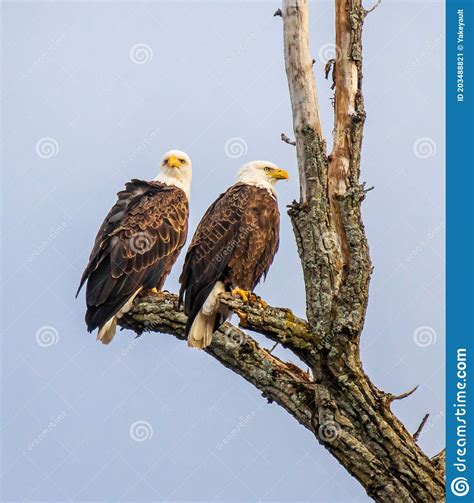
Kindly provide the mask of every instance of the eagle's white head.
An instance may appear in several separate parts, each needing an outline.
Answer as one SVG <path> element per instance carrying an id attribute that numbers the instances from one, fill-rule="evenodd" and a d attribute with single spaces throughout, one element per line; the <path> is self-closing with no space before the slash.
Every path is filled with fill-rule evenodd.
<path id="1" fill-rule="evenodd" d="M 178 150 L 171 150 L 166 152 L 162 158 L 160 166 L 160 171 L 155 180 L 163 183 L 167 185 L 173 185 L 183 190 L 188 198 L 190 197 L 190 187 L 192 176 L 192 165 L 190 157 L 185 152 Z"/>
<path id="2" fill-rule="evenodd" d="M 280 168 L 272 162 L 266 161 L 258 160 L 256 161 L 252 161 L 242 166 L 239 172 L 237 181 L 241 183 L 257 186 L 257 187 L 267 189 L 271 195 L 276 195 L 274 184 L 279 180 L 283 179 L 287 180 L 289 177 L 288 172 Z"/>

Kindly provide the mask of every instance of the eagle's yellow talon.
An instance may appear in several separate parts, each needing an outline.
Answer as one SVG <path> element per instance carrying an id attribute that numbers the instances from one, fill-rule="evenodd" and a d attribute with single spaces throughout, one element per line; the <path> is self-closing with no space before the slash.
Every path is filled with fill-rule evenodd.
<path id="1" fill-rule="evenodd" d="M 159 295 L 163 292 L 160 292 L 155 286 L 154 288 L 148 289 L 144 289 L 141 291 L 141 295 L 145 295 L 154 294 Z"/>
<path id="2" fill-rule="evenodd" d="M 236 288 L 232 290 L 232 295 L 235 296 L 239 296 L 242 300 L 244 302 L 248 302 L 249 300 L 249 292 L 248 291 L 237 288 Z"/>
<path id="3" fill-rule="evenodd" d="M 255 293 L 250 293 L 250 299 L 251 301 L 256 303 L 257 304 L 262 308 L 264 308 L 268 307 L 268 305 L 260 296 L 253 294 Z"/>
<path id="4" fill-rule="evenodd" d="M 264 300 L 259 297 L 257 300 L 257 301 L 263 309 L 267 308 L 268 306 L 268 305 Z"/>

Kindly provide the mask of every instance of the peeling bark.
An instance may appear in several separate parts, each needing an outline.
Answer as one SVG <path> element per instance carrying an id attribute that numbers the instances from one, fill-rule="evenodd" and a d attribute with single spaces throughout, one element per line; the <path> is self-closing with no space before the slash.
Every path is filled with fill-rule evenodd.
<path id="1" fill-rule="evenodd" d="M 278 14 L 283 20 L 285 67 L 290 91 L 300 184 L 300 200 L 293 203 L 289 210 L 304 277 L 307 321 L 294 316 L 289 309 L 245 303 L 228 295 L 220 299 L 239 316 L 240 326 L 259 333 L 289 349 L 310 367 L 313 378 L 295 365 L 278 359 L 239 328 L 226 323 L 215 335 L 207 353 L 254 385 L 270 401 L 275 401 L 311 432 L 315 437 L 361 484 L 372 498 L 381 502 L 436 502 L 445 499 L 444 452 L 431 459 L 417 446 L 416 440 L 390 410 L 391 401 L 409 396 L 397 396 L 379 390 L 364 373 L 360 359 L 359 344 L 367 308 L 369 284 L 372 267 L 360 210 L 367 191 L 360 182 L 360 163 L 365 112 L 362 90 L 362 29 L 366 13 L 360 0 L 335 0 L 337 57 L 333 67 L 335 91 L 333 152 L 327 157 L 320 119 L 308 32 L 308 0 L 285 0 Z M 177 309 L 175 295 L 147 296 L 136 299 L 132 309 L 119 323 L 137 332 L 150 331 L 169 333 L 180 339 L 184 338 L 185 315 Z"/>

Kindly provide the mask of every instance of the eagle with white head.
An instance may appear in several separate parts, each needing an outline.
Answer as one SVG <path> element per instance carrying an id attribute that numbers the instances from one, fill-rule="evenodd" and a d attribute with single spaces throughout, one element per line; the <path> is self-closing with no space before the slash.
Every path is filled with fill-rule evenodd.
<path id="1" fill-rule="evenodd" d="M 281 179 L 288 179 L 288 173 L 271 162 L 265 161 L 254 161 L 244 165 L 240 170 L 236 184 L 220 195 L 208 209 L 198 226 L 186 255 L 184 267 L 180 279 L 180 302 L 184 301 L 184 309 L 188 318 L 185 332 L 190 346 L 201 349 L 206 347 L 212 342 L 212 335 L 229 316 L 229 310 L 219 303 L 219 294 L 228 291 L 247 300 L 261 278 L 266 276 L 279 246 L 279 235 L 280 217 L 274 183 Z"/>
<path id="2" fill-rule="evenodd" d="M 142 289 L 161 290 L 186 240 L 188 227 L 190 186 L 192 174 L 191 160 L 187 154 L 178 150 L 171 150 L 163 156 L 159 173 L 154 180 L 148 181 L 133 179 L 125 185 L 125 189 L 117 194 L 118 200 L 109 212 L 99 230 L 87 265 L 81 279 L 77 295 L 87 280 L 86 295 L 87 310 L 85 318 L 89 333 L 98 328 L 97 339 L 106 344 L 110 343 L 116 332 L 117 319 L 124 315 L 131 307 L 133 300 Z"/>

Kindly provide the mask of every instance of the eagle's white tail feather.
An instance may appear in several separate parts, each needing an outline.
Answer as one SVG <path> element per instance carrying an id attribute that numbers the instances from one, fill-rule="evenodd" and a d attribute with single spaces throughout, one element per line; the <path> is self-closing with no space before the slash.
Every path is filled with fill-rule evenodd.
<path id="1" fill-rule="evenodd" d="M 201 309 L 194 320 L 188 335 L 188 346 L 202 349 L 210 345 L 212 341 L 212 337 L 214 330 L 216 315 L 219 310 L 220 303 L 219 300 L 219 294 L 225 291 L 224 283 L 218 281 L 214 286 Z"/>
<path id="2" fill-rule="evenodd" d="M 188 335 L 188 346 L 197 348 L 202 349 L 210 345 L 212 341 L 212 337 L 214 330 L 215 318 L 215 314 L 208 316 L 205 315 L 200 311 L 194 320 Z"/>
<path id="3" fill-rule="evenodd" d="M 220 302 L 219 295 L 225 292 L 225 286 L 221 281 L 217 281 L 207 298 L 201 310 L 202 313 L 208 316 L 217 312 L 219 308 Z"/>
<path id="4" fill-rule="evenodd" d="M 112 340 L 115 334 L 116 330 L 117 323 L 117 319 L 114 315 L 112 318 L 103 325 L 100 328 L 97 335 L 97 340 L 102 342 L 104 344 L 109 344 Z"/>
<path id="5" fill-rule="evenodd" d="M 131 309 L 134 299 L 141 289 L 141 286 L 124 305 L 118 312 L 103 325 L 99 329 L 97 336 L 97 340 L 100 341 L 104 344 L 109 344 L 115 336 L 117 324 L 117 319 L 121 318 L 121 317 Z"/>

